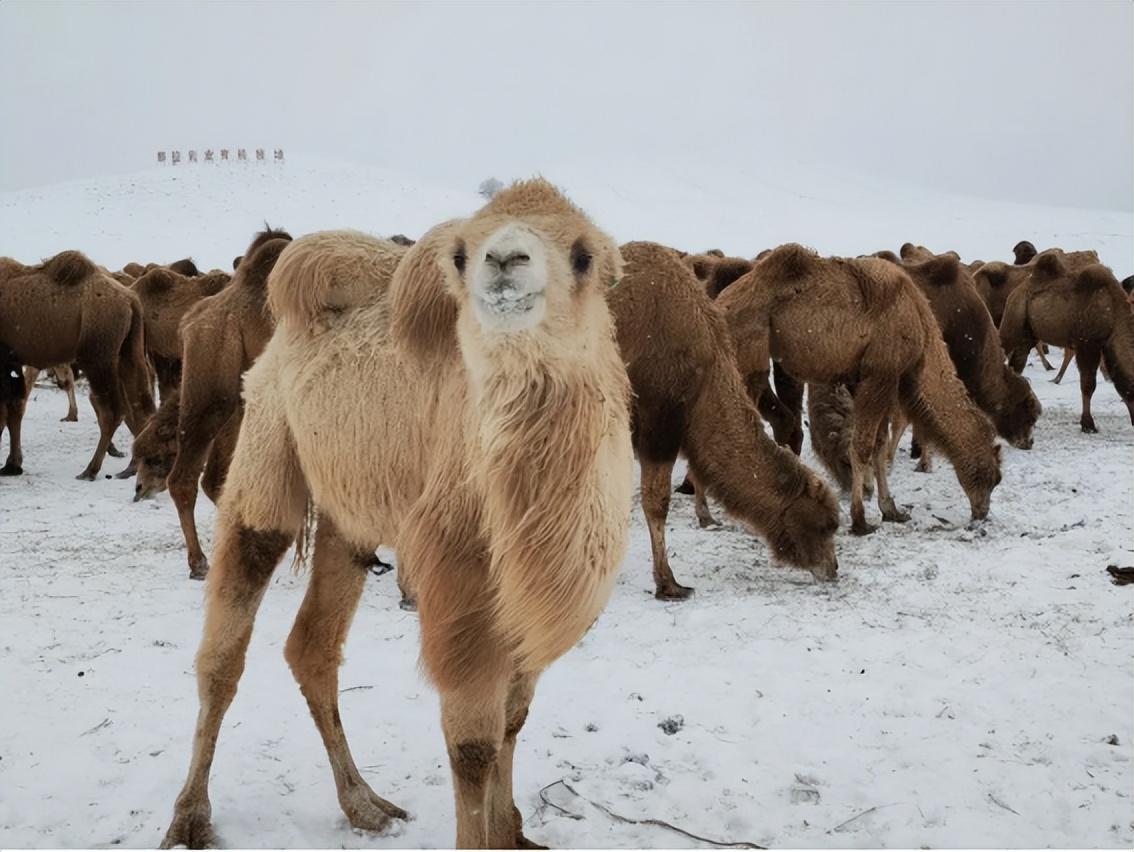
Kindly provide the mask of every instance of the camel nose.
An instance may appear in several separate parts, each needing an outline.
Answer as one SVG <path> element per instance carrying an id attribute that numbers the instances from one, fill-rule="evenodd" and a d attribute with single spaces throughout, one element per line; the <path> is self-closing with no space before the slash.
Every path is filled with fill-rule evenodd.
<path id="1" fill-rule="evenodd" d="M 505 253 L 489 250 L 486 254 L 485 259 L 486 263 L 497 268 L 501 272 L 508 272 L 510 267 L 521 266 L 530 262 L 530 256 L 526 253 L 522 251 L 516 250 Z"/>

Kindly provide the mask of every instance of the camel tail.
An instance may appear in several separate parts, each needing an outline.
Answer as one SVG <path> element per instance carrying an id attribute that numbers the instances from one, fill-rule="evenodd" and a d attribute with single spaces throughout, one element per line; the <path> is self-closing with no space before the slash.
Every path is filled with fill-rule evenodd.
<path id="1" fill-rule="evenodd" d="M 371 303 L 384 295 L 398 258 L 404 249 L 357 232 L 333 231 L 312 234 L 286 244 L 267 277 L 268 305 L 277 322 L 296 328 L 306 328 L 327 315 L 342 312 Z M 252 260 L 246 257 L 237 272 L 244 272 Z M 265 252 L 266 245 L 257 254 Z"/>
<path id="2" fill-rule="evenodd" d="M 980 447 L 990 446 L 996 437 L 993 425 L 972 400 L 958 376 L 935 318 L 924 296 L 917 291 L 918 316 L 926 342 L 922 361 L 899 381 L 900 404 L 915 429 L 929 443 L 940 449 L 957 469 L 968 467 L 970 454 Z"/>

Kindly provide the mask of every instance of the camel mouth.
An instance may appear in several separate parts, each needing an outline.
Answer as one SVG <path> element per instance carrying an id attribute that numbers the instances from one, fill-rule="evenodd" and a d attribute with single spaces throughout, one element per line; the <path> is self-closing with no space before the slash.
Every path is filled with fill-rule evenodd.
<path id="1" fill-rule="evenodd" d="M 1022 450 L 1029 450 L 1033 448 L 1034 440 L 1031 435 L 1027 435 L 1027 436 L 1011 440 L 1010 443 L 1014 448 Z"/>
<path id="2" fill-rule="evenodd" d="M 821 582 L 833 582 L 837 580 L 838 566 L 837 558 L 829 563 L 814 565 L 809 569 L 815 579 Z"/>
<path id="3" fill-rule="evenodd" d="M 510 279 L 498 280 L 486 287 L 477 288 L 473 295 L 474 306 L 482 326 L 490 330 L 503 331 L 518 331 L 528 329 L 536 325 L 544 315 L 545 295 L 542 289 L 534 291 L 523 288 Z"/>

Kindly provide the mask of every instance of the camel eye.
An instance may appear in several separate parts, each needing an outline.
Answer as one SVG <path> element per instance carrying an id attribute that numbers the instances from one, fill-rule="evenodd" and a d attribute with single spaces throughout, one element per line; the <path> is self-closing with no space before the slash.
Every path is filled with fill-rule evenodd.
<path id="1" fill-rule="evenodd" d="M 592 261 L 592 257 L 585 244 L 579 239 L 573 246 L 571 252 L 571 262 L 572 268 L 575 274 L 580 276 L 585 274 L 589 271 Z"/>
<path id="2" fill-rule="evenodd" d="M 456 269 L 459 273 L 463 274 L 466 264 L 467 259 L 464 245 L 462 243 L 457 246 L 453 256 L 453 262 Z"/>

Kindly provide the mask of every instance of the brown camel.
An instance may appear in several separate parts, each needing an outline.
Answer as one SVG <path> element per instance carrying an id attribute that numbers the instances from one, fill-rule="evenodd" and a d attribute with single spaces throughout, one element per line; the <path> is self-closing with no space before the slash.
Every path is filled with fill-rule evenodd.
<path id="1" fill-rule="evenodd" d="M 274 329 L 266 304 L 268 275 L 291 238 L 285 231 L 270 229 L 256 234 L 230 284 L 213 296 L 200 300 L 185 314 L 179 330 L 182 341 L 182 365 L 178 409 L 177 452 L 166 481 L 185 537 L 191 579 L 204 579 L 209 564 L 198 538 L 194 515 L 199 481 L 214 442 L 218 440 L 211 477 L 223 483 L 233 434 L 238 431 L 242 414 L 241 378 L 263 350 Z M 143 492 L 135 491 L 135 499 L 146 495 L 148 486 L 143 486 Z M 152 473 L 145 480 L 152 483 Z"/>
<path id="2" fill-rule="evenodd" d="M 1134 317 L 1128 307 L 1126 295 L 1110 269 L 1098 263 L 1076 268 L 1059 250 L 1048 250 L 1036 257 L 1031 277 L 1009 297 L 999 334 L 1011 366 L 1017 373 L 1023 370 L 1029 350 L 1039 341 L 1072 348 L 1078 362 L 1082 400 L 1081 430 L 1088 433 L 1098 432 L 1090 409 L 1100 358 L 1105 358 L 1115 388 L 1126 404 L 1134 425 Z"/>
<path id="3" fill-rule="evenodd" d="M 956 374 L 927 300 L 902 270 L 882 259 L 824 259 L 793 243 L 776 249 L 717 299 L 733 331 L 741 371 L 758 383 L 767 381 L 769 357 L 782 362 L 789 374 L 809 382 L 848 382 L 854 385 L 854 426 L 852 464 L 852 533 L 865 534 L 875 530 L 866 523 L 863 499 L 866 469 L 873 464 L 878 501 L 884 520 L 901 521 L 909 519 L 895 504 L 887 483 L 884 425 L 896 403 L 930 443 L 940 446 L 950 460 L 969 499 L 973 519 L 987 517 L 991 493 L 1000 480 L 999 451 L 991 424 L 970 400 Z"/>
<path id="4" fill-rule="evenodd" d="M 970 274 L 952 252 L 916 262 L 904 262 L 903 268 L 927 299 L 938 324 L 957 374 L 971 398 L 990 419 L 1001 437 L 1018 449 L 1031 449 L 1034 425 L 1041 412 L 1041 406 L 1027 381 L 1007 366 L 997 331 L 984 304 L 973 286 Z M 929 469 L 929 455 L 923 451 L 921 468 Z M 900 437 L 903 425 L 894 428 L 895 437 Z"/>
<path id="5" fill-rule="evenodd" d="M 179 386 L 182 352 L 180 325 L 188 310 L 203 299 L 219 292 L 230 282 L 232 276 L 222 271 L 193 276 L 186 276 L 164 267 L 157 267 L 138 278 L 131 287 L 142 302 L 145 327 L 146 350 L 156 374 L 160 396 L 163 400 Z"/>
<path id="6" fill-rule="evenodd" d="M 154 410 L 150 386 L 152 379 L 146 362 L 141 306 L 136 296 L 97 268 L 88 258 L 76 251 L 65 251 L 37 266 L 28 267 L 6 258 L 0 260 L 0 340 L 18 354 L 22 363 L 41 369 L 75 362 L 87 376 L 101 436 L 94 454 L 79 478 L 93 481 L 100 469 L 114 433 L 124 419 L 132 434 L 137 434 Z M 26 404 L 9 413 L 9 429 L 12 440 L 8 460 L 0 475 L 21 474 L 20 424 Z"/>
<path id="7" fill-rule="evenodd" d="M 237 688 L 256 610 L 275 566 L 301 529 L 309 499 L 317 514 L 311 584 L 284 651 L 328 752 L 341 807 L 353 827 L 378 831 L 406 813 L 375 794 L 354 765 L 339 715 L 337 664 L 375 546 L 392 543 L 418 599 L 424 670 L 441 694 L 442 723 L 455 787 L 458 847 L 528 846 L 512 796 L 512 757 L 540 672 L 577 642 L 604 607 L 625 550 L 632 489 L 627 380 L 603 293 L 621 274 L 617 247 L 549 184 L 531 180 L 500 192 L 471 219 L 438 226 L 410 249 L 347 231 L 310 235 L 288 247 L 271 277 L 269 299 L 280 327 L 244 382 L 247 410 L 220 506 L 214 564 L 206 588 L 206 625 L 197 663 L 200 708 L 190 771 L 163 845 L 213 845 L 207 782 L 221 720 Z M 357 399 L 381 401 L 381 417 Z"/>
<path id="8" fill-rule="evenodd" d="M 634 441 L 641 469 L 642 504 L 651 538 L 657 599 L 684 599 L 693 591 L 674 580 L 664 540 L 673 464 L 680 452 L 687 457 L 699 491 L 698 517 L 702 527 L 714 522 L 702 502 L 706 491 L 765 538 L 777 559 L 811 570 L 818 579 L 834 580 L 837 567 L 833 538 L 838 525 L 838 505 L 831 491 L 790 452 L 780 448 L 767 435 L 739 375 L 727 326 L 695 278 L 673 250 L 653 243 L 633 242 L 620 248 L 626 265 L 622 281 L 607 294 L 634 395 Z"/>

